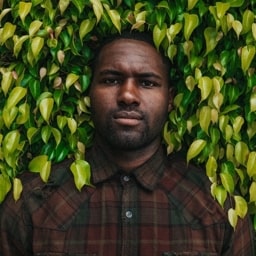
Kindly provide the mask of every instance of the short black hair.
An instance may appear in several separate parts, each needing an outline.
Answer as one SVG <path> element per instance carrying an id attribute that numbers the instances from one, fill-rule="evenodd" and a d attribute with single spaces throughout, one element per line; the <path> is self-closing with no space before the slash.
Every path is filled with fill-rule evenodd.
<path id="1" fill-rule="evenodd" d="M 126 30 L 121 33 L 117 33 L 106 37 L 102 40 L 101 40 L 100 44 L 95 47 L 94 52 L 94 58 L 92 64 L 92 73 L 94 76 L 94 71 L 99 61 L 99 56 L 101 52 L 101 51 L 106 45 L 111 43 L 117 40 L 124 39 L 130 39 L 135 40 L 142 41 L 147 43 L 153 47 L 156 48 L 155 44 L 152 37 L 152 32 L 142 31 L 144 32 L 142 32 L 135 30 L 128 31 Z M 164 51 L 161 48 L 157 51 L 159 52 L 162 59 L 163 63 L 166 68 L 167 75 L 168 77 L 169 83 L 170 85 L 170 78 L 171 62 L 169 58 L 165 55 Z"/>

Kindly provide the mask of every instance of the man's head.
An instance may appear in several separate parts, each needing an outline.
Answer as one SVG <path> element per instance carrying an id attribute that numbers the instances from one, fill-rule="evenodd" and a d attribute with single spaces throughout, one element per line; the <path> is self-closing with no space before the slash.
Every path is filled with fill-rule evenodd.
<path id="1" fill-rule="evenodd" d="M 161 138 L 161 132 L 169 110 L 171 106 L 171 97 L 169 81 L 169 68 L 164 57 L 155 48 L 151 42 L 136 38 L 129 38 L 121 36 L 105 43 L 97 54 L 93 72 L 93 78 L 90 90 L 92 112 L 92 116 L 95 126 L 96 138 L 106 146 L 120 150 L 133 150 L 140 149 L 155 144 L 159 145 Z"/>

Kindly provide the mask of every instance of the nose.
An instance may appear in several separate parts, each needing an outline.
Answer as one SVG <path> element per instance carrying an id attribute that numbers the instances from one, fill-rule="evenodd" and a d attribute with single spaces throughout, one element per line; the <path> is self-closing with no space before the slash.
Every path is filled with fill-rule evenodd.
<path id="1" fill-rule="evenodd" d="M 119 105 L 128 105 L 126 106 L 133 105 L 139 105 L 140 102 L 139 97 L 139 89 L 134 78 L 129 78 L 125 80 L 119 87 L 117 98 L 117 101 Z"/>

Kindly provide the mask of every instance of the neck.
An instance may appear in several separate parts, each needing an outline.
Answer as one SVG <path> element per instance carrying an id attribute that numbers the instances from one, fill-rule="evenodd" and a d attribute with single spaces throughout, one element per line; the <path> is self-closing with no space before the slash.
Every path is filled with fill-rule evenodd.
<path id="1" fill-rule="evenodd" d="M 159 147 L 161 142 L 159 138 L 157 141 L 155 141 L 147 146 L 137 149 L 128 150 L 117 148 L 110 147 L 109 145 L 103 143 L 99 140 L 96 140 L 103 150 L 111 162 L 115 163 L 120 169 L 126 172 L 129 172 L 133 170 L 143 164 L 156 152 Z"/>

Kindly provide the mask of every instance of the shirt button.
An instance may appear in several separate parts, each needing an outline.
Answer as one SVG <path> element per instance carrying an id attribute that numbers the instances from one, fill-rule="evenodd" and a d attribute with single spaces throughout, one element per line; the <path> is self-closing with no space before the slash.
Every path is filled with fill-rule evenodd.
<path id="1" fill-rule="evenodd" d="M 127 218 L 132 218 L 133 214 L 132 215 L 132 211 L 128 210 L 128 212 L 127 210 L 125 214 Z"/>
<path id="2" fill-rule="evenodd" d="M 130 177 L 126 175 L 123 177 L 123 179 L 126 183 L 127 182 L 130 180 Z"/>

